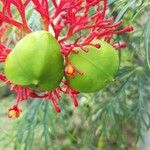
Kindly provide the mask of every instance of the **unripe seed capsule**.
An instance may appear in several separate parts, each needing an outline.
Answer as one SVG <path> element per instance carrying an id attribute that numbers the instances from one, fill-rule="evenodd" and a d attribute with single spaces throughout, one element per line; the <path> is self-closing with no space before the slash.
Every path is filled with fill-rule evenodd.
<path id="1" fill-rule="evenodd" d="M 106 42 L 98 40 L 94 40 L 92 43 L 92 45 L 96 44 L 100 44 L 100 46 L 101 47 L 97 48 L 93 46 L 85 46 L 85 47 L 88 51 L 89 52 L 85 52 L 79 48 L 77 49 L 79 52 L 77 54 L 71 53 L 69 57 L 70 62 L 74 67 L 79 69 L 82 73 L 83 71 L 83 75 L 79 74 L 76 73 L 75 77 L 73 78 L 66 76 L 66 80 L 67 79 L 70 86 L 74 89 L 80 92 L 91 93 L 89 92 L 94 92 L 98 91 L 103 88 L 109 83 L 114 80 L 113 77 L 117 71 L 119 67 L 119 58 L 118 53 L 111 45 Z"/>
<path id="2" fill-rule="evenodd" d="M 13 50 L 8 56 L 5 63 L 5 69 L 4 69 L 6 77 L 13 83 L 19 85 L 30 87 L 37 90 L 50 90 L 48 91 L 55 89 L 60 83 L 63 77 L 64 73 L 63 58 L 60 52 L 60 47 L 58 42 L 57 41 L 49 32 L 45 31 L 38 31 L 29 34 L 19 41 L 16 46 Z"/>

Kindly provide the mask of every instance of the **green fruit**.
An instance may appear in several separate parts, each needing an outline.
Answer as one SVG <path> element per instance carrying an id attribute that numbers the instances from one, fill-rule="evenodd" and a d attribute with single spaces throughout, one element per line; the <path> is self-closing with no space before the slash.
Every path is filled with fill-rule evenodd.
<path id="1" fill-rule="evenodd" d="M 13 50 L 8 56 L 6 60 L 5 65 L 4 71 L 7 78 L 13 83 L 19 85 L 31 87 L 31 88 L 39 90 L 52 90 L 56 88 L 60 83 L 63 77 L 64 73 L 63 58 L 60 52 L 60 48 L 59 44 L 55 38 L 48 32 L 44 31 L 38 31 L 29 34 L 19 41 L 16 46 Z"/>
<path id="2" fill-rule="evenodd" d="M 100 44 L 101 48 L 97 48 L 93 46 L 85 46 L 84 49 L 90 50 L 87 52 L 85 52 L 79 48 L 77 49 L 79 52 L 77 54 L 71 53 L 69 57 L 70 62 L 72 66 L 73 66 L 82 72 L 83 72 L 83 75 L 81 75 L 77 73 L 76 74 L 74 78 L 67 76 L 66 77 L 70 86 L 74 89 L 80 92 L 91 93 L 89 92 L 94 92 L 98 91 L 106 86 L 109 82 L 113 81 L 113 77 L 117 71 L 119 67 L 119 58 L 118 53 L 111 45 L 106 42 L 98 40 L 95 40 L 91 43 L 94 44 Z"/>

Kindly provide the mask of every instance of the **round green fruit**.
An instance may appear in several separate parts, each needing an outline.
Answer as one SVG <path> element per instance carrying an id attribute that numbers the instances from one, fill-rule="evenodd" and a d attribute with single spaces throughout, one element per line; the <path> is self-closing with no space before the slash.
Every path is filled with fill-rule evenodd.
<path id="1" fill-rule="evenodd" d="M 76 73 L 75 77 L 74 78 L 67 76 L 66 77 L 70 86 L 74 89 L 80 92 L 82 92 L 89 93 L 98 91 L 103 88 L 107 86 L 106 85 L 112 81 L 113 81 L 113 77 L 117 71 L 119 67 L 119 58 L 118 53 L 111 45 L 106 42 L 98 40 L 95 40 L 91 43 L 94 44 L 100 44 L 100 48 L 97 48 L 93 46 L 86 46 L 83 48 L 88 50 L 88 52 L 85 52 L 79 48 L 77 49 L 79 52 L 77 54 L 71 53 L 69 57 L 69 58 L 71 65 L 79 70 L 83 73 L 83 75 Z"/>
<path id="2" fill-rule="evenodd" d="M 56 88 L 60 83 L 63 77 L 64 73 L 64 69 L 63 58 L 60 52 L 60 48 L 59 44 L 55 38 L 48 32 L 44 31 L 38 31 L 29 34 L 24 37 L 24 38 L 20 40 L 12 51 L 8 56 L 6 60 L 5 65 L 4 71 L 7 78 L 13 83 L 19 85 L 30 87 L 37 90 L 52 90 Z"/>

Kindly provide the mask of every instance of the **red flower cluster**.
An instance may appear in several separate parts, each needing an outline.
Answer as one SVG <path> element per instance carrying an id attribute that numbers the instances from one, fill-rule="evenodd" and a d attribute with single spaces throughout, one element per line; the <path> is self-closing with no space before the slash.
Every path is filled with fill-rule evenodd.
<path id="1" fill-rule="evenodd" d="M 51 0 L 51 4 L 48 0 L 25 0 L 24 2 L 21 0 L 2 0 L 2 10 L 0 10 L 0 39 L 8 27 L 8 25 L 14 26 L 23 31 L 27 34 L 33 31 L 29 26 L 26 17 L 26 9 L 28 6 L 32 6 L 34 11 L 36 11 L 40 14 L 43 26 L 43 30 L 46 30 L 52 33 L 53 35 L 58 41 L 61 46 L 61 52 L 64 57 L 66 62 L 66 66 L 65 71 L 67 75 L 73 76 L 77 73 L 83 74 L 76 68 L 72 67 L 67 56 L 71 53 L 76 53 L 75 48 L 80 47 L 83 51 L 87 51 L 83 47 L 86 45 L 91 45 L 96 47 L 100 47 L 100 45 L 92 45 L 91 42 L 94 39 L 103 39 L 114 46 L 117 49 L 126 47 L 126 43 L 115 43 L 110 41 L 114 35 L 132 31 L 133 27 L 129 26 L 120 30 L 119 28 L 123 21 L 115 22 L 113 17 L 109 18 L 106 18 L 107 4 L 107 0 L 61 0 L 57 1 L 55 0 Z M 52 91 L 42 92 L 44 91 L 34 91 L 27 87 L 23 87 L 13 84 L 9 81 L 2 72 L 0 75 L 0 80 L 4 82 L 5 84 L 10 86 L 12 91 L 13 91 L 17 94 L 17 98 L 16 102 L 9 110 L 9 117 L 19 117 L 21 110 L 18 105 L 19 101 L 26 100 L 30 98 L 40 98 L 49 99 L 52 103 L 56 111 L 60 113 L 59 102 L 62 94 L 69 94 L 75 106 L 79 105 L 78 104 L 77 99 L 79 93 L 71 88 L 66 81 L 62 81 L 62 83 L 56 90 Z M 0 62 L 3 63 L 6 59 L 11 50 L 5 46 L 6 41 L 2 41 L 0 44 Z M 21 21 L 14 18 L 11 6 L 15 6 L 16 9 L 20 15 Z M 76 40 L 70 40 L 71 38 Z M 91 11 L 93 13 L 88 13 Z"/>

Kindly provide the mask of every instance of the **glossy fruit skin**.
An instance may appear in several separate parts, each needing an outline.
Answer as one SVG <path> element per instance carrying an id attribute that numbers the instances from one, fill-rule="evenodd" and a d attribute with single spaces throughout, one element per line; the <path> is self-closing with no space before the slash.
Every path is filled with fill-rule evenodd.
<path id="1" fill-rule="evenodd" d="M 12 51 L 8 56 L 6 60 L 5 65 L 4 71 L 7 78 L 13 83 L 18 85 L 27 86 L 37 90 L 46 90 L 50 91 L 56 88 L 60 83 L 63 77 L 64 73 L 64 69 L 63 58 L 60 51 L 60 47 L 58 42 L 57 41 L 49 32 L 45 31 L 39 31 L 28 34 L 24 38 L 20 40 Z"/>
<path id="2" fill-rule="evenodd" d="M 85 52 L 79 48 L 77 49 L 79 52 L 77 54 L 71 53 L 69 57 L 69 59 L 72 65 L 73 66 L 83 72 L 83 75 L 76 73 L 75 77 L 73 78 L 66 76 L 66 80 L 67 79 L 70 86 L 74 89 L 80 92 L 87 93 L 96 92 L 104 88 L 109 83 L 112 81 L 113 81 L 113 77 L 117 71 L 119 67 L 119 58 L 117 50 L 114 49 L 111 45 L 106 42 L 98 40 L 95 40 L 91 43 L 94 44 L 100 44 L 100 48 L 97 48 L 93 46 L 84 46 L 86 47 L 83 47 L 90 51 L 86 52 Z"/>

